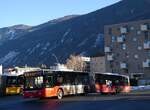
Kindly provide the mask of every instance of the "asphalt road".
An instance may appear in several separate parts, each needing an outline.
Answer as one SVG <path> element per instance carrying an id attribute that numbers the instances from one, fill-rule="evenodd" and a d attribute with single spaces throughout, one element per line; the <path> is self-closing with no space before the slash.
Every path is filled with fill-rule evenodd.
<path id="1" fill-rule="evenodd" d="M 0 100 L 0 110 L 150 110 L 150 94 L 144 94 L 138 95 L 134 94 L 126 95 L 105 95 L 91 94 L 87 96 L 72 96 L 64 97 L 64 99 L 60 100 L 54 99 L 56 98 L 42 99 L 25 99 L 21 97 L 23 96 L 13 96 L 1 97 Z"/>

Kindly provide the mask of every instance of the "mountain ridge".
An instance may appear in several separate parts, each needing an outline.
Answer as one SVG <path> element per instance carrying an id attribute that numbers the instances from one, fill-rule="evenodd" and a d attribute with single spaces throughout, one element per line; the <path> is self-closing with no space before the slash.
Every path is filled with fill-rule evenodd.
<path id="1" fill-rule="evenodd" d="M 42 27 L 36 27 L 39 29 L 30 28 L 27 33 L 16 39 L 10 40 L 6 42 L 2 45 L 0 47 L 0 51 L 3 53 L 0 53 L 0 63 L 1 63 L 5 66 L 13 66 L 11 65 L 21 66 L 26 64 L 32 66 L 36 66 L 41 64 L 52 65 L 57 62 L 55 57 L 53 56 L 55 55 L 59 61 L 61 63 L 65 63 L 66 59 L 72 54 L 76 55 L 80 54 L 86 56 L 92 56 L 98 53 L 100 54 L 104 54 L 104 35 L 103 37 L 104 29 L 104 25 L 116 24 L 118 23 L 138 20 L 145 19 L 149 19 L 150 17 L 149 12 L 150 8 L 150 4 L 147 1 L 149 0 L 123 0 L 113 5 L 112 5 L 93 12 L 75 17 L 59 22 L 55 24 L 51 25 L 48 24 Z M 43 24 L 39 25 L 40 26 Z"/>

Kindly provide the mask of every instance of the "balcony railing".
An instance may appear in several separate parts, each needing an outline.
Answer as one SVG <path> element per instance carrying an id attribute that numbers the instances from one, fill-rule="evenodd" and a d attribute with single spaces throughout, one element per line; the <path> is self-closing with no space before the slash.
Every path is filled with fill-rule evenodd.
<path id="1" fill-rule="evenodd" d="M 148 29 L 148 25 L 147 24 L 143 24 L 142 26 L 141 24 L 141 31 L 147 31 Z"/>
<path id="2" fill-rule="evenodd" d="M 112 51 L 113 50 L 109 47 L 105 47 L 105 53 L 108 53 Z"/>
<path id="3" fill-rule="evenodd" d="M 120 68 L 123 69 L 127 69 L 127 63 L 120 63 Z"/>
<path id="4" fill-rule="evenodd" d="M 114 55 L 112 53 L 111 55 L 107 55 L 107 60 L 109 61 L 113 61 L 114 59 Z"/>
<path id="5" fill-rule="evenodd" d="M 121 27 L 120 30 L 121 34 L 126 34 L 128 31 L 126 27 Z"/>
<path id="6" fill-rule="evenodd" d="M 123 43 L 125 40 L 125 36 L 119 36 L 121 37 L 117 37 L 117 42 L 119 43 Z"/>
<path id="7" fill-rule="evenodd" d="M 150 49 L 150 41 L 146 41 L 148 42 L 144 42 L 144 49 Z"/>
<path id="8" fill-rule="evenodd" d="M 148 58 L 147 60 L 143 62 L 143 67 L 145 68 L 149 68 L 150 66 L 150 60 Z"/>

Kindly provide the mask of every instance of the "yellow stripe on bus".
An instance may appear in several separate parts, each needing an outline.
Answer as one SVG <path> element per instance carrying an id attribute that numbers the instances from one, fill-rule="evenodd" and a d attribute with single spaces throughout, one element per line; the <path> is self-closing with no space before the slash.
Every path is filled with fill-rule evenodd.
<path id="1" fill-rule="evenodd" d="M 21 88 L 19 87 L 6 87 L 6 94 L 11 94 L 9 95 L 14 94 L 19 94 L 21 92 Z"/>

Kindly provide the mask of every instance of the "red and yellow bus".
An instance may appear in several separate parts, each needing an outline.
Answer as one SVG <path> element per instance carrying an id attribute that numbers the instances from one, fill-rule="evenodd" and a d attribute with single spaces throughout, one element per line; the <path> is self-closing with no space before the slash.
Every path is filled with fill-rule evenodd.
<path id="1" fill-rule="evenodd" d="M 0 94 L 1 96 L 8 95 L 12 95 L 21 94 L 22 93 L 23 85 L 23 77 L 20 75 L 3 75 L 1 76 L 0 77 Z"/>
<path id="2" fill-rule="evenodd" d="M 77 94 L 84 94 L 88 93 L 89 89 L 89 85 L 88 87 L 89 81 L 89 74 L 85 72 L 81 72 L 65 71 L 53 71 L 44 69 L 40 71 L 25 72 L 24 75 L 24 85 L 23 96 L 26 98 L 40 98 L 53 97 L 57 97 L 58 99 L 62 99 L 62 97 L 66 95 Z"/>
<path id="3" fill-rule="evenodd" d="M 121 75 L 116 73 L 95 73 L 95 88 L 97 93 L 108 94 L 124 93 L 126 93 L 130 92 L 130 84 L 129 77 L 125 75 Z"/>

